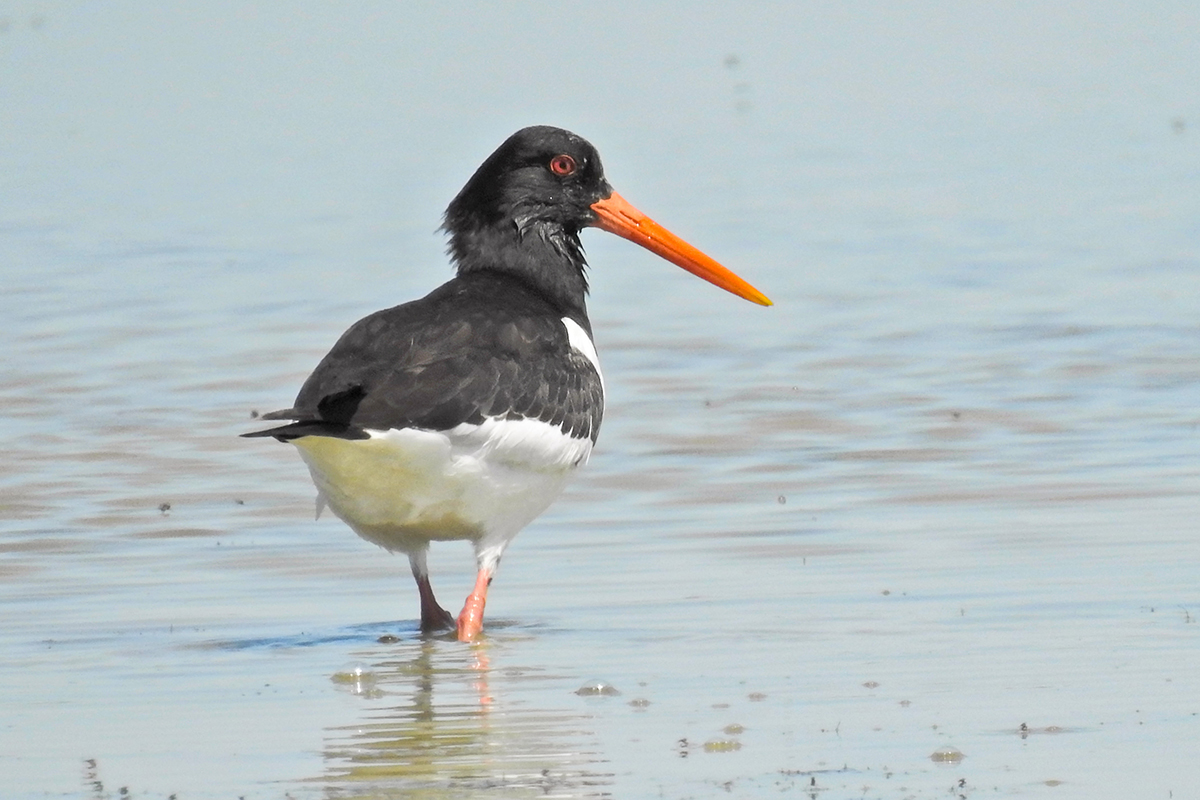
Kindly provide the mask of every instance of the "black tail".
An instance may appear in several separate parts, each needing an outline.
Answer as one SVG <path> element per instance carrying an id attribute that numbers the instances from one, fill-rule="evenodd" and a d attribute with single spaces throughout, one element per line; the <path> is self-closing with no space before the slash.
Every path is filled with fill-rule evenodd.
<path id="1" fill-rule="evenodd" d="M 353 440 L 358 440 L 370 438 L 368 434 L 362 429 L 348 424 L 330 422 L 322 420 L 303 420 L 286 425 L 270 429 L 241 434 L 241 438 L 259 438 L 272 437 L 282 442 L 286 442 L 307 436 L 321 436 Z"/>

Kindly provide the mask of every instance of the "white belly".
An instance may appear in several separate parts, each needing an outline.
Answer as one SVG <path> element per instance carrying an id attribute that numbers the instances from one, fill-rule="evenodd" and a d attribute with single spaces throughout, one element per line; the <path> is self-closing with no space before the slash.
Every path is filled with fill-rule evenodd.
<path id="1" fill-rule="evenodd" d="M 464 425 L 442 432 L 415 429 L 368 431 L 371 438 L 358 441 L 310 435 L 293 441 L 309 468 L 318 491 L 318 506 L 327 505 L 362 537 L 389 550 L 410 553 L 424 548 L 432 540 L 470 539 L 483 548 L 503 547 L 527 524 L 546 509 L 562 491 L 575 468 L 587 462 L 593 442 L 569 437 L 557 427 L 535 420 L 488 419 L 481 425 Z"/>

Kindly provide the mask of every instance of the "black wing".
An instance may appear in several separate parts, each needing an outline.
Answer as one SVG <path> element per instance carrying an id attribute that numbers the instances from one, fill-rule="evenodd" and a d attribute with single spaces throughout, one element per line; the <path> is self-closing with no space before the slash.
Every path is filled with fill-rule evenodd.
<path id="1" fill-rule="evenodd" d="M 559 313 L 549 303 L 517 281 L 493 274 L 474 273 L 452 280 L 423 299 L 372 314 L 356 323 L 342 336 L 304 384 L 292 409 L 264 415 L 264 419 L 292 419 L 294 423 L 245 436 L 272 436 L 283 441 L 309 435 L 366 439 L 365 430 L 413 427 L 444 431 L 462 423 L 480 423 L 488 417 L 535 418 L 559 427 L 572 437 L 597 439 L 604 402 L 600 376 L 589 360 L 572 349 Z"/>

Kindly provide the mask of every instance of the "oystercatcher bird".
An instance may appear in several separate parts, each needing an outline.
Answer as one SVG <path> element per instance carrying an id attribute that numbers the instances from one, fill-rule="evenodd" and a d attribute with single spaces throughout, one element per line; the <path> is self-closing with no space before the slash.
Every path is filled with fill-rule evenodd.
<path id="1" fill-rule="evenodd" d="M 318 513 L 327 506 L 365 540 L 408 555 L 421 599 L 421 629 L 427 632 L 456 626 L 459 640 L 472 641 L 480 634 L 487 591 L 506 546 L 559 495 L 572 473 L 588 460 L 602 423 L 604 387 L 585 302 L 588 289 L 580 229 L 593 226 L 625 237 L 692 273 L 755 303 L 771 305 L 766 295 L 651 220 L 615 193 L 605 178 L 597 150 L 583 138 L 562 129 L 540 126 L 520 129 L 487 158 L 448 207 L 443 222 L 457 276 L 423 298 L 366 316 L 347 330 L 304 383 L 292 408 L 263 416 L 292 423 L 243 435 L 272 438 L 295 445 L 309 468 L 318 493 Z M 473 544 L 478 566 L 477 581 L 457 619 L 437 603 L 429 579 L 426 556 L 431 541 L 468 540 Z"/>

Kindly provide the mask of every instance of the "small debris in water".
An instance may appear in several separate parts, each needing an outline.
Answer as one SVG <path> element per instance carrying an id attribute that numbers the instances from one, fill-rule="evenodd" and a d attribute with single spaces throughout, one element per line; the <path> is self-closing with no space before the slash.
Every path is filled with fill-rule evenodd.
<path id="1" fill-rule="evenodd" d="M 864 683 L 863 682 L 862 686 L 869 689 L 873 689 L 878 688 L 880 684 L 876 681 L 868 681 Z"/>
<path id="2" fill-rule="evenodd" d="M 936 763 L 951 764 L 956 764 L 962 761 L 966 756 L 956 748 L 952 747 L 942 747 L 935 750 L 930 756 L 930 760 Z"/>
<path id="3" fill-rule="evenodd" d="M 787 500 L 785 495 L 779 495 L 777 499 L 777 502 L 781 505 L 782 505 L 786 504 Z"/>
<path id="4" fill-rule="evenodd" d="M 715 703 L 710 706 L 714 709 L 726 709 L 731 706 L 727 703 Z"/>
<path id="5" fill-rule="evenodd" d="M 704 743 L 704 750 L 710 753 L 733 752 L 741 749 L 742 745 L 741 742 L 735 739 L 710 739 Z"/>
<path id="6" fill-rule="evenodd" d="M 331 681 L 336 684 L 348 687 L 353 694 L 370 698 L 381 697 L 383 692 L 376 687 L 377 676 L 365 665 L 360 662 L 354 662 L 345 666 L 340 670 L 331 675 Z"/>
<path id="7" fill-rule="evenodd" d="M 158 507 L 158 509 L 165 517 L 171 509 L 171 504 L 168 502 L 162 502 Z"/>
<path id="8" fill-rule="evenodd" d="M 748 695 L 748 699 L 755 702 L 762 701 L 767 699 L 767 695 L 763 693 L 759 692 L 753 692 Z"/>
<path id="9" fill-rule="evenodd" d="M 613 696 L 621 694 L 613 685 L 598 681 L 590 681 L 575 691 L 575 694 L 582 696 Z"/>
<path id="10" fill-rule="evenodd" d="M 745 729 L 741 724 L 736 723 L 732 723 L 722 728 L 724 734 L 731 735 L 737 735 L 743 733 Z"/>
<path id="11" fill-rule="evenodd" d="M 644 698 L 637 698 L 629 701 L 629 705 L 639 710 L 645 709 L 647 707 L 651 704 L 649 700 Z"/>
<path id="12" fill-rule="evenodd" d="M 337 683 L 349 683 L 361 680 L 371 675 L 367 667 L 361 662 L 352 662 L 333 674 L 330 679 Z"/>
<path id="13" fill-rule="evenodd" d="M 1022 739 L 1026 738 L 1030 735 L 1037 734 L 1056 734 L 1065 732 L 1068 730 L 1060 726 L 1053 725 L 1042 728 L 1033 728 L 1023 722 L 1018 728 L 1016 732 Z"/>

